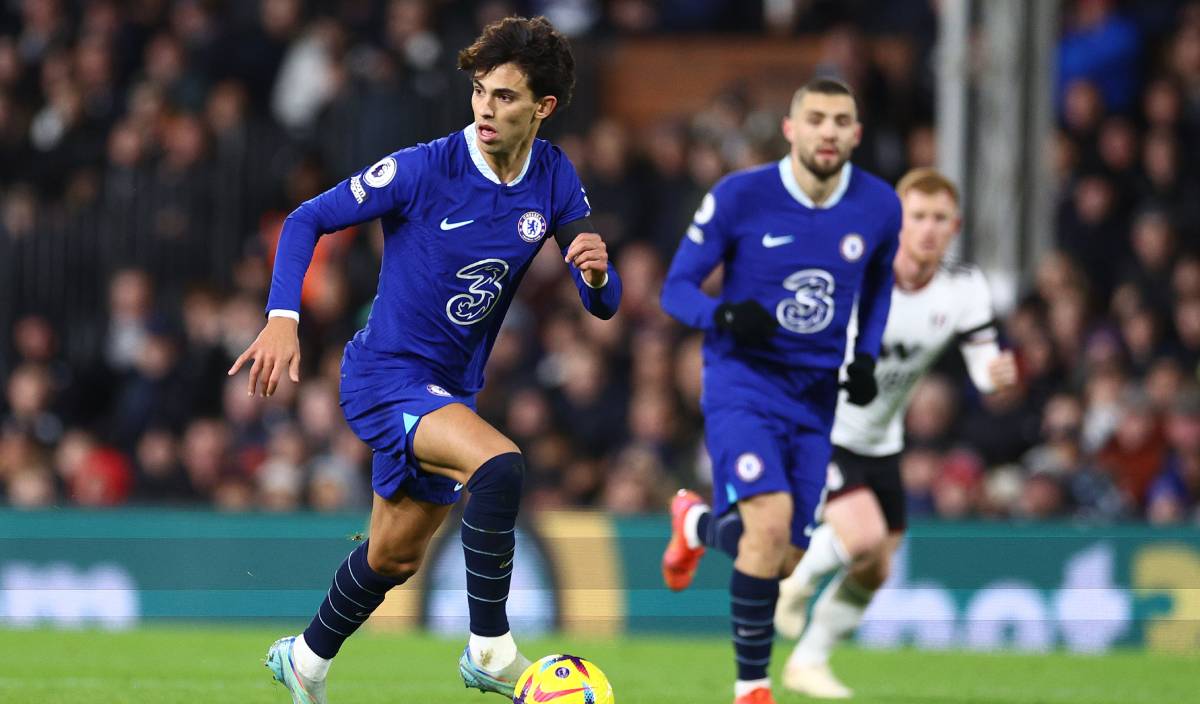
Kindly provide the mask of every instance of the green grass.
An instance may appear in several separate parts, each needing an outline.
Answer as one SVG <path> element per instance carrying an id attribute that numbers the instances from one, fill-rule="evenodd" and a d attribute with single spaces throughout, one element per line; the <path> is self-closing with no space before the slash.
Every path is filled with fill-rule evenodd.
<path id="1" fill-rule="evenodd" d="M 205 703 L 288 704 L 286 691 L 274 684 L 261 661 L 268 646 L 281 632 L 258 628 L 156 627 L 121 633 L 0 630 L 0 702 L 16 704 Z M 1181 704 L 1200 701 L 1200 657 L 1152 655 L 1132 652 L 1090 658 L 1057 654 L 1031 656 L 846 649 L 836 653 L 835 670 L 858 691 L 857 704 Z M 729 704 L 732 700 L 731 646 L 719 639 L 659 639 L 585 640 L 566 638 L 523 642 L 523 650 L 532 657 L 555 652 L 573 652 L 594 660 L 609 674 L 620 704 Z M 502 704 L 502 698 L 463 689 L 455 669 L 462 642 L 422 636 L 387 636 L 364 633 L 348 641 L 330 675 L 331 704 Z M 779 703 L 811 701 L 788 693 L 779 693 Z M 788 652 L 783 644 L 776 651 L 776 669 Z"/>

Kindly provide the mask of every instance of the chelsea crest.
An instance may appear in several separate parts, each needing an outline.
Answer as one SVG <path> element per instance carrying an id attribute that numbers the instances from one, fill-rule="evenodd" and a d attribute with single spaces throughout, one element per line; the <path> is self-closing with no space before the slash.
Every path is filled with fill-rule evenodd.
<path id="1" fill-rule="evenodd" d="M 528 211 L 521 216 L 517 224 L 518 233 L 523 240 L 530 243 L 535 243 L 541 240 L 546 233 L 548 228 L 546 219 L 540 212 L 534 211 Z"/>

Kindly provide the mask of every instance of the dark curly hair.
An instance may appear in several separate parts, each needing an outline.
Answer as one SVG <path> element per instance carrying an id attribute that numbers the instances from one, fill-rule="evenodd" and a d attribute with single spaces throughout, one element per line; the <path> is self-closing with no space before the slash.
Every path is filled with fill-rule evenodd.
<path id="1" fill-rule="evenodd" d="M 525 75 L 536 99 L 552 95 L 558 99 L 558 107 L 564 107 L 570 102 L 575 81 L 575 61 L 567 39 L 543 16 L 531 18 L 512 16 L 488 24 L 474 43 L 458 54 L 458 69 L 469 72 L 472 76 L 488 73 L 500 65 L 513 62 Z"/>

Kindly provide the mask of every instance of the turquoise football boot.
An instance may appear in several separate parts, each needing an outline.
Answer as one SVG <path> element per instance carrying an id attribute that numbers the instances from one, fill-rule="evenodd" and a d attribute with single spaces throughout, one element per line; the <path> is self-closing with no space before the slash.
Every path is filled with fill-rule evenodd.
<path id="1" fill-rule="evenodd" d="M 324 681 L 315 681 L 305 678 L 297 671 L 293 658 L 293 647 L 296 636 L 289 636 L 278 640 L 269 648 L 265 664 L 271 670 L 274 679 L 284 685 L 290 693 L 293 704 L 327 704 Z"/>
<path id="2" fill-rule="evenodd" d="M 464 649 L 459 662 L 459 670 L 466 687 L 478 689 L 482 693 L 493 692 L 504 696 L 511 700 L 514 695 L 515 686 L 520 676 L 532 662 L 519 653 L 513 663 L 496 673 L 489 673 L 472 661 L 469 646 Z"/>

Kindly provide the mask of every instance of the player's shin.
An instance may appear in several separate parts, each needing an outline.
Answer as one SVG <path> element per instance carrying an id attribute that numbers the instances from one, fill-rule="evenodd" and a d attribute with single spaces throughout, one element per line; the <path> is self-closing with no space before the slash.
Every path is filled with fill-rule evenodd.
<path id="1" fill-rule="evenodd" d="M 739 685 L 737 695 L 742 696 L 755 688 L 769 686 L 767 674 L 774 637 L 773 615 L 778 594 L 778 579 L 753 577 L 735 568 L 730 585 L 733 640 L 737 666 L 737 678 Z"/>
<path id="2" fill-rule="evenodd" d="M 297 665 L 305 676 L 314 679 L 322 679 L 329 660 L 335 656 L 346 639 L 355 632 L 358 628 L 383 601 L 387 591 L 405 581 L 380 574 L 370 567 L 367 560 L 369 541 L 363 541 L 343 562 L 335 573 L 329 590 L 316 615 L 297 643 Z"/>
<path id="3" fill-rule="evenodd" d="M 833 649 L 839 641 L 849 636 L 857 628 L 875 592 L 860 585 L 844 569 L 824 590 L 814 606 L 811 621 L 788 661 L 788 666 L 807 666 L 823 664 L 827 662 Z"/>
<path id="4" fill-rule="evenodd" d="M 471 639 L 469 647 L 472 661 L 489 671 L 499 671 L 514 661 L 518 654 L 510 633 L 506 610 L 515 553 L 515 528 L 523 482 L 524 468 L 523 457 L 518 453 L 506 453 L 493 458 L 477 469 L 465 486 L 471 495 L 463 514 L 461 536 L 465 560 Z"/>
<path id="5" fill-rule="evenodd" d="M 794 639 L 799 637 L 805 626 L 808 601 L 816 591 L 817 586 L 828 574 L 850 564 L 848 553 L 830 524 L 822 524 L 813 533 L 809 547 L 794 572 L 780 582 L 780 595 L 775 617 L 776 628 L 780 635 Z"/>

